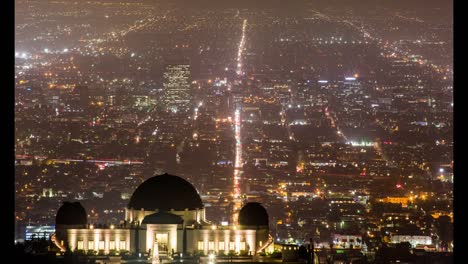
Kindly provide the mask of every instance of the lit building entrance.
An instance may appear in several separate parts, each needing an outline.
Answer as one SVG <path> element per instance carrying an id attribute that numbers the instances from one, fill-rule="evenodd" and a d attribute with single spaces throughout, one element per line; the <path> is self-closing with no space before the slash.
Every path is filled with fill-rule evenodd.
<path id="1" fill-rule="evenodd" d="M 156 239 L 158 243 L 158 250 L 160 255 L 162 254 L 167 255 L 168 251 L 168 233 L 157 233 L 156 235 Z"/>

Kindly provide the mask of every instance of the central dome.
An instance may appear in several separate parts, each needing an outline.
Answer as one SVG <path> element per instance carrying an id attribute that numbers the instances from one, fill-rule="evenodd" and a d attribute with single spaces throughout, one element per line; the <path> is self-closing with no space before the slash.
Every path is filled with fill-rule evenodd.
<path id="1" fill-rule="evenodd" d="M 177 211 L 182 211 L 186 209 L 193 210 L 199 208 L 203 208 L 203 203 L 197 191 L 192 184 L 180 177 L 167 174 L 151 177 L 140 185 L 138 187 L 133 194 L 128 205 L 129 209 L 143 210 L 150 211 L 154 211 L 157 209 L 167 211 L 173 209 Z"/>

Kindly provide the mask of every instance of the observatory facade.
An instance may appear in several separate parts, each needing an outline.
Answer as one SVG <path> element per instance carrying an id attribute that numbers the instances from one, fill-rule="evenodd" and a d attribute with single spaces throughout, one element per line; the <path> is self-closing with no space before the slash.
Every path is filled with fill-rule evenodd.
<path id="1" fill-rule="evenodd" d="M 254 255 L 263 251 L 269 244 L 271 240 L 268 229 L 268 215 L 263 207 L 257 203 L 247 203 L 240 212 L 238 225 L 221 226 L 210 223 L 205 216 L 205 208 L 197 191 L 189 182 L 177 176 L 166 174 L 150 178 L 144 182 L 135 190 L 125 211 L 125 218 L 121 224 L 104 228 L 88 224 L 84 208 L 78 203 L 65 202 L 57 212 L 55 241 L 57 246 L 63 250 L 95 251 L 101 254 L 107 254 L 125 251 L 131 253 L 149 253 L 157 251 L 160 257 L 169 256 L 175 253 L 230 254 L 243 254 Z"/>

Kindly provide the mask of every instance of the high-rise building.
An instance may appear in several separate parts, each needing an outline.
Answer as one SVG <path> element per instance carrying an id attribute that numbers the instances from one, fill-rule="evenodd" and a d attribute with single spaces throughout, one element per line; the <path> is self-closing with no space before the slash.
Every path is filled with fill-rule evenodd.
<path id="1" fill-rule="evenodd" d="M 175 112 L 188 110 L 191 98 L 190 89 L 190 65 L 186 64 L 168 64 L 165 69 L 163 77 L 164 81 L 163 83 L 164 89 L 164 103 L 167 109 Z"/>
<path id="2" fill-rule="evenodd" d="M 343 92 L 346 94 L 357 93 L 362 92 L 362 89 L 360 81 L 355 77 L 345 77 L 344 81 L 343 82 Z"/>

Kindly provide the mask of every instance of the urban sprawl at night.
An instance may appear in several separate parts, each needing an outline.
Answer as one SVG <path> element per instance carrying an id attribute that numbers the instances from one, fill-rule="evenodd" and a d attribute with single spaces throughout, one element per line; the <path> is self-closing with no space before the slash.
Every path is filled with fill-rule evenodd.
<path id="1" fill-rule="evenodd" d="M 82 255 L 100 264 L 100 257 L 118 256 L 122 264 L 139 258 L 150 263 L 170 263 L 194 260 L 207 263 L 236 261 L 245 262 L 352 263 L 452 263 L 453 241 L 453 33 L 451 1 L 413 1 L 420 4 L 400 6 L 379 1 L 367 8 L 358 1 L 296 1 L 289 7 L 284 2 L 259 0 L 257 6 L 245 1 L 198 1 L 128 0 L 77 1 L 69 0 L 15 0 L 15 245 L 45 242 L 44 255 L 53 253 L 54 261 L 66 260 L 69 254 Z M 166 221 L 177 221 L 177 243 L 157 232 L 134 246 L 132 230 L 157 228 Z M 59 208 L 75 205 L 85 209 L 83 227 L 65 227 Z M 101 238 L 95 233 L 92 243 L 83 232 L 128 232 L 128 242 Z M 249 216 L 265 209 L 266 222 L 251 224 Z M 216 240 L 226 231 L 240 232 L 232 241 Z M 173 199 L 197 200 L 202 199 L 192 206 L 173 203 Z M 192 224 L 186 217 L 192 208 L 196 214 Z M 186 213 L 178 223 L 178 208 Z M 144 187 L 160 194 L 143 193 Z M 151 208 L 150 198 L 158 204 Z"/>

